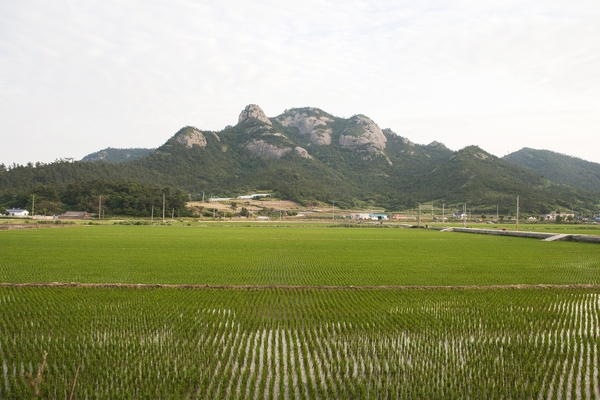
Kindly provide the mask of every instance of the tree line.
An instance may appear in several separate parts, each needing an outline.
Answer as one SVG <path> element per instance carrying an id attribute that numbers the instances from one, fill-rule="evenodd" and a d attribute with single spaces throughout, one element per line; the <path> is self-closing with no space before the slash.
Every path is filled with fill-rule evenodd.
<path id="1" fill-rule="evenodd" d="M 35 215 L 51 215 L 60 214 L 66 211 L 84 211 L 92 213 L 98 213 L 101 199 L 101 208 L 103 215 L 110 216 L 119 215 L 137 217 L 150 217 L 154 207 L 154 215 L 158 216 L 162 211 L 164 194 L 165 206 L 169 213 L 175 210 L 179 216 L 188 216 L 194 213 L 185 206 L 190 197 L 181 191 L 170 187 L 161 187 L 129 181 L 119 181 L 100 179 L 95 179 L 87 181 L 74 183 L 63 186 L 54 184 L 40 185 L 31 188 L 19 190 L 7 189 L 0 193 L 0 213 L 9 208 L 18 208 L 32 211 L 35 203 Z"/>

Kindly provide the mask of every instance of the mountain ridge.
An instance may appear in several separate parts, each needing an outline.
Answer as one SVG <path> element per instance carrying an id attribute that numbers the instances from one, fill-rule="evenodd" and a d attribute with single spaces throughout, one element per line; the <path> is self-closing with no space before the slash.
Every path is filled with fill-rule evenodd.
<path id="1" fill-rule="evenodd" d="M 376 204 L 391 209 L 410 207 L 422 202 L 471 203 L 511 207 L 517 194 L 521 196 L 523 205 L 534 212 L 545 212 L 561 207 L 568 203 L 595 209 L 599 199 L 587 189 L 577 189 L 564 184 L 557 184 L 535 172 L 495 156 L 476 146 L 470 146 L 454 151 L 435 141 L 425 145 L 414 143 L 388 129 L 382 129 L 367 116 L 358 114 L 348 118 L 336 117 L 318 108 L 310 107 L 289 109 L 270 119 L 258 105 L 250 104 L 239 115 L 237 124 L 218 131 L 203 130 L 192 126 L 183 127 L 150 154 L 130 161 L 118 163 L 100 162 L 65 162 L 36 166 L 24 166 L 0 171 L 0 183 L 5 191 L 33 190 L 43 185 L 54 185 L 59 187 L 100 177 L 109 180 L 132 181 L 148 184 L 174 187 L 189 193 L 209 193 L 225 197 L 268 188 L 282 197 L 304 202 L 314 200 L 333 202 L 343 207 L 359 207 Z"/>
<path id="2" fill-rule="evenodd" d="M 508 154 L 502 158 L 516 165 L 522 166 L 550 179 L 555 182 L 569 185 L 591 191 L 600 191 L 600 164 L 575 157 L 547 150 L 538 150 L 526 147 L 515 152 Z"/>
<path id="3" fill-rule="evenodd" d="M 153 152 L 155 149 L 141 148 L 117 148 L 109 147 L 104 149 L 91 153 L 83 157 L 81 161 L 86 161 L 90 162 L 94 161 L 117 162 L 122 162 L 129 161 L 146 156 Z"/>

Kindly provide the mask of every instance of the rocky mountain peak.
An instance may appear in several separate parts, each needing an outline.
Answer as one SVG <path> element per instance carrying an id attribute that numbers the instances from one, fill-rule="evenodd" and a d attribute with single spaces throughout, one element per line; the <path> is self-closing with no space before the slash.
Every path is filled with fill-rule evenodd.
<path id="1" fill-rule="evenodd" d="M 344 129 L 339 139 L 339 144 L 343 147 L 355 148 L 361 146 L 366 145 L 367 150 L 372 153 L 382 153 L 383 149 L 385 149 L 387 140 L 382 130 L 368 117 L 361 115 L 356 115 L 350 119 L 347 125 Z"/>
<path id="2" fill-rule="evenodd" d="M 260 121 L 269 125 L 272 125 L 272 123 L 259 106 L 255 104 L 249 104 L 245 108 L 240 114 L 238 119 L 238 123 L 242 123 L 246 121 L 251 118 L 254 118 Z"/>
<path id="3" fill-rule="evenodd" d="M 193 145 L 197 145 L 201 147 L 206 147 L 207 143 L 206 139 L 202 132 L 194 128 L 185 128 L 175 136 L 175 140 L 189 148 L 193 147 Z"/>
<path id="4" fill-rule="evenodd" d="M 427 145 L 429 147 L 441 149 L 447 149 L 447 147 L 442 143 L 437 141 L 433 141 Z"/>
<path id="5" fill-rule="evenodd" d="M 339 143 L 342 147 L 358 149 L 366 153 L 362 159 L 369 159 L 373 156 L 382 155 L 387 159 L 388 164 L 392 164 L 388 157 L 385 155 L 384 150 L 386 147 L 387 138 L 377 124 L 369 118 L 363 115 L 356 115 L 351 118 L 339 138 Z"/>
<path id="6" fill-rule="evenodd" d="M 311 143 L 321 145 L 327 145 L 331 144 L 332 129 L 326 125 L 334 120 L 324 112 L 316 108 L 305 108 L 303 109 L 294 109 L 288 110 L 283 114 L 277 117 L 277 121 L 284 126 L 289 127 L 294 127 L 298 129 L 301 135 L 308 136 Z"/>

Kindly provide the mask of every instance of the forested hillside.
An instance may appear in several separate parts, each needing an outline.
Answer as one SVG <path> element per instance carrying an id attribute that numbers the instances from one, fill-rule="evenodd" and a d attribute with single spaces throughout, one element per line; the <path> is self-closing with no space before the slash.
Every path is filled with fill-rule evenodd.
<path id="1" fill-rule="evenodd" d="M 580 188 L 597 193 L 600 192 L 600 164 L 574 157 L 546 150 L 537 150 L 529 148 L 524 148 L 516 152 L 507 155 L 503 157 L 507 162 L 527 168 L 537 173 L 546 177 L 554 182 L 561 183 Z"/>
<path id="2" fill-rule="evenodd" d="M 257 105 L 250 105 L 241 112 L 237 124 L 218 132 L 206 131 L 190 126 L 181 129 L 154 152 L 134 160 L 115 163 L 102 161 L 86 162 L 60 161 L 46 165 L 0 166 L 0 195 L 4 206 L 26 206 L 25 199 L 33 193 L 41 193 L 49 187 L 58 193 L 64 193 L 70 185 L 98 185 L 102 182 L 156 188 L 169 186 L 195 197 L 202 194 L 227 197 L 263 190 L 270 190 L 280 197 L 305 203 L 314 200 L 330 203 L 334 201 L 340 207 L 366 207 L 375 205 L 391 210 L 415 207 L 417 203 L 436 202 L 451 204 L 467 203 L 493 207 L 497 204 L 506 212 L 513 208 L 517 194 L 522 198 L 523 211 L 533 213 L 573 207 L 598 211 L 598 195 L 591 191 L 593 185 L 585 189 L 554 182 L 551 178 L 494 156 L 475 146 L 453 151 L 436 142 L 426 145 L 415 144 L 387 129 L 381 130 L 375 122 L 363 115 L 339 118 L 315 108 L 302 108 L 287 110 L 279 116 L 268 118 Z"/>

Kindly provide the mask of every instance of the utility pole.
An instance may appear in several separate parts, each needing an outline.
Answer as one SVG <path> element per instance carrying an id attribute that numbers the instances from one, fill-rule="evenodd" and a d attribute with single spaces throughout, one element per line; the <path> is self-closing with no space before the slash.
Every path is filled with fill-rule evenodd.
<path id="1" fill-rule="evenodd" d="M 518 232 L 519 228 L 519 209 L 520 203 L 519 205 L 520 199 L 519 194 L 517 197 L 517 205 L 516 222 L 516 229 Z"/>
<path id="2" fill-rule="evenodd" d="M 98 219 L 101 219 L 101 207 L 102 201 L 102 197 L 100 194 L 99 199 L 99 204 L 98 215 Z"/>
<path id="3" fill-rule="evenodd" d="M 172 210 L 172 221 L 174 221 L 174 207 Z"/>
<path id="4" fill-rule="evenodd" d="M 466 214 L 466 203 L 464 203 L 463 210 L 463 227 L 466 228 L 467 215 Z"/>
<path id="5" fill-rule="evenodd" d="M 336 202 L 332 201 L 333 205 L 332 215 L 332 219 L 335 220 L 335 203 Z"/>
<path id="6" fill-rule="evenodd" d="M 421 226 L 421 205 L 422 204 L 418 203 L 418 228 L 422 227 Z"/>
<path id="7" fill-rule="evenodd" d="M 163 198 L 162 215 L 162 221 L 164 224 L 165 220 L 165 194 L 163 191 Z"/>
<path id="8" fill-rule="evenodd" d="M 204 195 L 204 192 L 203 190 L 202 197 L 202 202 L 203 204 L 205 199 Z"/>
<path id="9" fill-rule="evenodd" d="M 151 210 L 151 223 L 153 222 L 154 206 L 155 205 L 152 205 Z"/>
<path id="10" fill-rule="evenodd" d="M 442 206 L 442 226 L 444 229 L 445 225 L 445 203 L 443 203 Z"/>
<path id="11" fill-rule="evenodd" d="M 35 214 L 35 194 L 31 195 L 33 196 L 32 203 L 32 218 Z"/>

